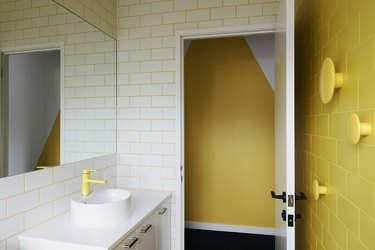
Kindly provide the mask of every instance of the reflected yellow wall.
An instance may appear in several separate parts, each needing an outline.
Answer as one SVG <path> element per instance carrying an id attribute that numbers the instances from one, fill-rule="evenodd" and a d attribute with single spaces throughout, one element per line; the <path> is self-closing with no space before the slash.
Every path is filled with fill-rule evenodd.
<path id="1" fill-rule="evenodd" d="M 297 61 L 296 66 L 297 116 L 297 162 L 298 174 L 296 179 L 300 190 L 306 192 L 310 198 L 307 203 L 300 203 L 304 218 L 299 225 L 298 236 L 299 245 L 297 249 L 375 249 L 375 133 L 362 139 L 358 145 L 349 144 L 345 135 L 346 117 L 353 112 L 358 114 L 361 120 L 371 123 L 374 127 L 375 95 L 375 0 L 314 0 L 305 2 L 297 21 L 296 30 Z M 332 58 L 338 71 L 344 73 L 344 81 L 342 89 L 337 92 L 331 102 L 325 106 L 320 100 L 318 94 L 318 79 L 321 62 L 328 56 Z M 315 178 L 328 187 L 329 194 L 316 201 L 312 200 L 312 182 Z"/>
<path id="2" fill-rule="evenodd" d="M 192 42 L 185 58 L 185 128 L 186 220 L 190 221 L 212 223 L 269 227 L 274 227 L 274 203 L 270 196 L 270 192 L 274 186 L 274 94 L 254 56 L 243 37 L 208 40 L 197 40 Z"/>

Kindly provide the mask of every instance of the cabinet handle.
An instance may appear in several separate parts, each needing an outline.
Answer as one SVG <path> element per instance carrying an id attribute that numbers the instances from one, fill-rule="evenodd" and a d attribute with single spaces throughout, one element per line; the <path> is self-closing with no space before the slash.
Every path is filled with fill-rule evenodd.
<path id="1" fill-rule="evenodd" d="M 137 237 L 133 237 L 128 240 L 127 241 L 124 245 L 123 248 L 129 249 L 133 247 L 132 246 L 138 241 L 138 238 Z"/>
<path id="2" fill-rule="evenodd" d="M 143 226 L 140 230 L 141 233 L 145 233 L 153 226 L 151 224 L 147 224 Z"/>
<path id="3" fill-rule="evenodd" d="M 168 209 L 164 207 L 163 209 L 162 207 L 159 211 L 159 215 L 164 215 L 167 210 Z"/>

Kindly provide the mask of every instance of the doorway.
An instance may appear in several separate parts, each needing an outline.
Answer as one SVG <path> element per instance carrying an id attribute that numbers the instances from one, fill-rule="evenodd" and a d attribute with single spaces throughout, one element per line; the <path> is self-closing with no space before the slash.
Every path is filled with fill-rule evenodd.
<path id="1" fill-rule="evenodd" d="M 185 225 L 187 234 L 186 249 L 216 248 L 219 241 L 222 248 L 226 243 L 228 248 L 232 247 L 273 249 L 273 236 L 258 238 L 248 234 L 273 234 L 274 220 L 274 209 L 273 202 L 268 196 L 274 185 L 274 101 L 273 84 L 267 80 L 266 72 L 273 76 L 273 35 L 261 35 L 263 36 L 236 37 L 192 40 L 185 56 L 184 80 L 185 125 Z M 210 234 L 226 234 L 226 239 L 233 238 L 227 242 L 218 240 L 207 242 L 198 233 L 207 234 L 206 229 L 211 230 Z M 270 67 L 264 67 L 265 59 L 271 59 Z M 262 56 L 254 52 L 263 51 Z M 272 54 L 264 53 L 265 49 Z M 240 231 L 242 237 L 237 237 Z"/>
<path id="2" fill-rule="evenodd" d="M 58 49 L 49 49 L 45 50 L 37 50 L 9 52 L 2 55 L 2 68 L 3 74 L 2 78 L 1 101 L 1 147 L 2 161 L 1 172 L 2 176 L 9 176 L 34 170 L 38 168 L 60 164 L 60 144 L 61 125 L 60 121 L 61 99 L 61 51 Z"/>
<path id="3" fill-rule="evenodd" d="M 185 164 L 184 145 L 184 99 L 184 44 L 186 40 L 218 38 L 253 35 L 270 34 L 275 32 L 275 28 L 273 24 L 263 24 L 261 25 L 253 25 L 246 27 L 234 27 L 219 29 L 209 29 L 202 31 L 182 31 L 177 33 L 176 60 L 177 64 L 176 73 L 176 81 L 178 82 L 176 91 L 179 98 L 176 103 L 178 117 L 176 126 L 177 128 L 177 143 L 178 147 L 177 154 L 178 170 L 181 175 L 181 182 L 176 184 L 176 226 L 178 234 L 176 236 L 176 247 L 180 249 L 185 249 L 185 237 L 184 233 L 185 225 L 185 215 L 184 204 L 185 200 L 184 177 L 185 170 L 184 168 Z"/>

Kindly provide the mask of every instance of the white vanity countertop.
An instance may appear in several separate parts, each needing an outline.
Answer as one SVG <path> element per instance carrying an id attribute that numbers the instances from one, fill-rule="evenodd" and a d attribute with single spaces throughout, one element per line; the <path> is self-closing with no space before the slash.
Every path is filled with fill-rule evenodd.
<path id="1" fill-rule="evenodd" d="M 114 247 L 138 226 L 142 220 L 146 218 L 154 212 L 162 203 L 166 199 L 172 194 L 168 192 L 129 190 L 132 194 L 131 200 L 132 216 L 126 221 L 117 225 L 109 227 L 95 229 L 78 227 L 70 223 L 70 212 L 67 212 L 33 228 L 20 235 L 19 238 L 25 244 L 38 246 L 34 249 L 52 249 L 56 249 L 103 250 L 111 249 Z"/>

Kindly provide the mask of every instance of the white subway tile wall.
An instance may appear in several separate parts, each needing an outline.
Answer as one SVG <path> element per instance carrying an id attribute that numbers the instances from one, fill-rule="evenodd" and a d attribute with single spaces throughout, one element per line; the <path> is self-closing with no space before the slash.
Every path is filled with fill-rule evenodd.
<path id="1" fill-rule="evenodd" d="M 63 162 L 71 162 L 110 153 L 116 152 L 116 41 L 91 25 L 51 0 L 0 0 L 0 51 L 5 48 L 45 44 L 59 42 L 64 44 L 64 116 L 60 119 L 64 121 L 64 149 Z M 76 7 L 84 4 L 79 2 L 84 2 L 86 11 L 90 4 L 98 13 L 97 19 L 101 18 L 99 14 L 107 13 L 109 8 L 117 7 L 112 0 L 104 1 L 70 1 L 65 1 L 68 7 Z M 26 183 L 26 189 L 31 188 L 35 185 L 42 185 L 30 175 L 30 179 Z M 116 17 L 109 15 L 112 23 L 116 23 Z M 97 7 L 100 2 L 102 8 Z M 10 190 L 7 192 L 18 192 Z"/>
<path id="2" fill-rule="evenodd" d="M 97 171 L 93 177 L 108 180 L 107 187 L 116 187 L 117 183 L 116 164 L 117 154 L 104 155 L 96 158 L 90 159 L 46 169 L 4 178 L 0 178 L 0 249 L 10 249 L 14 250 L 19 249 L 17 236 L 24 231 L 65 212 L 70 209 L 70 198 L 81 191 L 81 171 L 85 168 L 96 169 Z"/>
<path id="3" fill-rule="evenodd" d="M 74 13 L 90 23 L 115 39 L 117 36 L 117 22 L 116 18 L 117 4 L 117 0 L 92 0 L 88 1 L 82 0 L 52 0 L 63 6 Z"/>
<path id="4" fill-rule="evenodd" d="M 175 75 L 176 69 L 176 57 L 175 53 L 176 41 L 176 31 L 187 30 L 197 30 L 206 28 L 230 26 L 241 26 L 262 23 L 275 23 L 275 9 L 278 4 L 278 0 L 172 0 L 168 1 L 126 0 L 118 0 L 118 7 L 118 144 L 118 186 L 133 188 L 165 190 L 174 192 L 179 179 L 179 173 L 176 173 L 176 138 L 176 83 Z M 177 231 L 175 227 L 175 207 L 173 204 L 172 222 L 173 232 L 172 249 L 177 249 L 174 242 Z"/>

